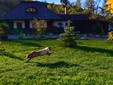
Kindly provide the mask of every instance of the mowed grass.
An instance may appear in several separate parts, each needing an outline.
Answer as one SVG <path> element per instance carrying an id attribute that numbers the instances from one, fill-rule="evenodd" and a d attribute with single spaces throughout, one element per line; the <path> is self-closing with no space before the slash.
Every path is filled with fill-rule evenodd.
<path id="1" fill-rule="evenodd" d="M 2 41 L 2 43 L 0 43 L 0 85 L 113 85 L 113 44 L 105 40 L 77 40 L 78 46 L 73 48 L 68 48 L 60 47 L 57 40 L 12 40 L 8 41 Z M 41 57 L 37 57 L 33 59 L 29 62 L 25 64 L 26 58 L 26 56 L 29 52 L 47 47 L 47 46 L 51 46 L 52 52 L 51 56 L 47 56 L 47 55 Z"/>

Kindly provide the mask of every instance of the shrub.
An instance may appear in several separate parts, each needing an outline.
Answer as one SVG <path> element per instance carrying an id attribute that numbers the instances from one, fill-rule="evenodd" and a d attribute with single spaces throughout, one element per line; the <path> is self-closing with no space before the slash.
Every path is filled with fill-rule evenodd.
<path id="1" fill-rule="evenodd" d="M 33 28 L 35 29 L 35 33 L 41 35 L 41 36 L 45 33 L 46 29 L 45 22 L 44 20 L 40 20 L 34 19 L 33 22 Z"/>
<path id="2" fill-rule="evenodd" d="M 4 23 L 1 23 L 0 26 L 0 40 L 3 39 L 3 40 L 8 38 L 6 37 L 8 25 Z"/>
<path id="3" fill-rule="evenodd" d="M 111 32 L 108 32 L 108 40 L 111 40 L 112 42 L 113 38 L 113 31 L 109 31 Z"/>
<path id="4" fill-rule="evenodd" d="M 71 27 L 69 24 L 68 26 L 64 28 L 64 33 L 60 34 L 59 42 L 60 40 L 60 45 L 66 47 L 72 47 L 77 45 L 74 38 L 75 38 L 74 27 Z"/>

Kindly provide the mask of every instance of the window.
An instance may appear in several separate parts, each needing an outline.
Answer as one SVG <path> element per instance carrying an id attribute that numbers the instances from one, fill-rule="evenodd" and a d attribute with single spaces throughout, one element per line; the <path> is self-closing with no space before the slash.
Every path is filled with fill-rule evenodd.
<path id="1" fill-rule="evenodd" d="M 17 28 L 22 28 L 22 22 L 17 22 Z"/>
<path id="2" fill-rule="evenodd" d="M 66 21 L 65 26 L 68 26 L 68 23 Z"/>
<path id="3" fill-rule="evenodd" d="M 62 26 L 64 24 L 62 23 L 57 23 L 58 26 Z"/>
<path id="4" fill-rule="evenodd" d="M 14 21 L 14 28 L 25 28 L 25 22 L 23 21 Z"/>
<path id="5" fill-rule="evenodd" d="M 37 11 L 36 8 L 32 7 L 30 7 L 26 9 L 26 12 L 35 13 Z"/>

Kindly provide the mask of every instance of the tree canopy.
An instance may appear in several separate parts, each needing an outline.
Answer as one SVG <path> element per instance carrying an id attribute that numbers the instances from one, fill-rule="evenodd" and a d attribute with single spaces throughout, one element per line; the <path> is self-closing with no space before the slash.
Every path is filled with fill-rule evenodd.
<path id="1" fill-rule="evenodd" d="M 107 6 L 107 10 L 109 10 L 111 14 L 112 12 L 113 14 L 113 0 L 107 0 L 106 4 Z"/>

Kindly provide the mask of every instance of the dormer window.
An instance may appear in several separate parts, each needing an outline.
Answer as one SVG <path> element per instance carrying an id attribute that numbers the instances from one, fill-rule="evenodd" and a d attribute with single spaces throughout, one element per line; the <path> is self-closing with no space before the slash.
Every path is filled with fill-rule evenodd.
<path id="1" fill-rule="evenodd" d="M 37 11 L 36 8 L 32 7 L 30 7 L 26 9 L 26 12 L 31 13 L 35 13 Z"/>

